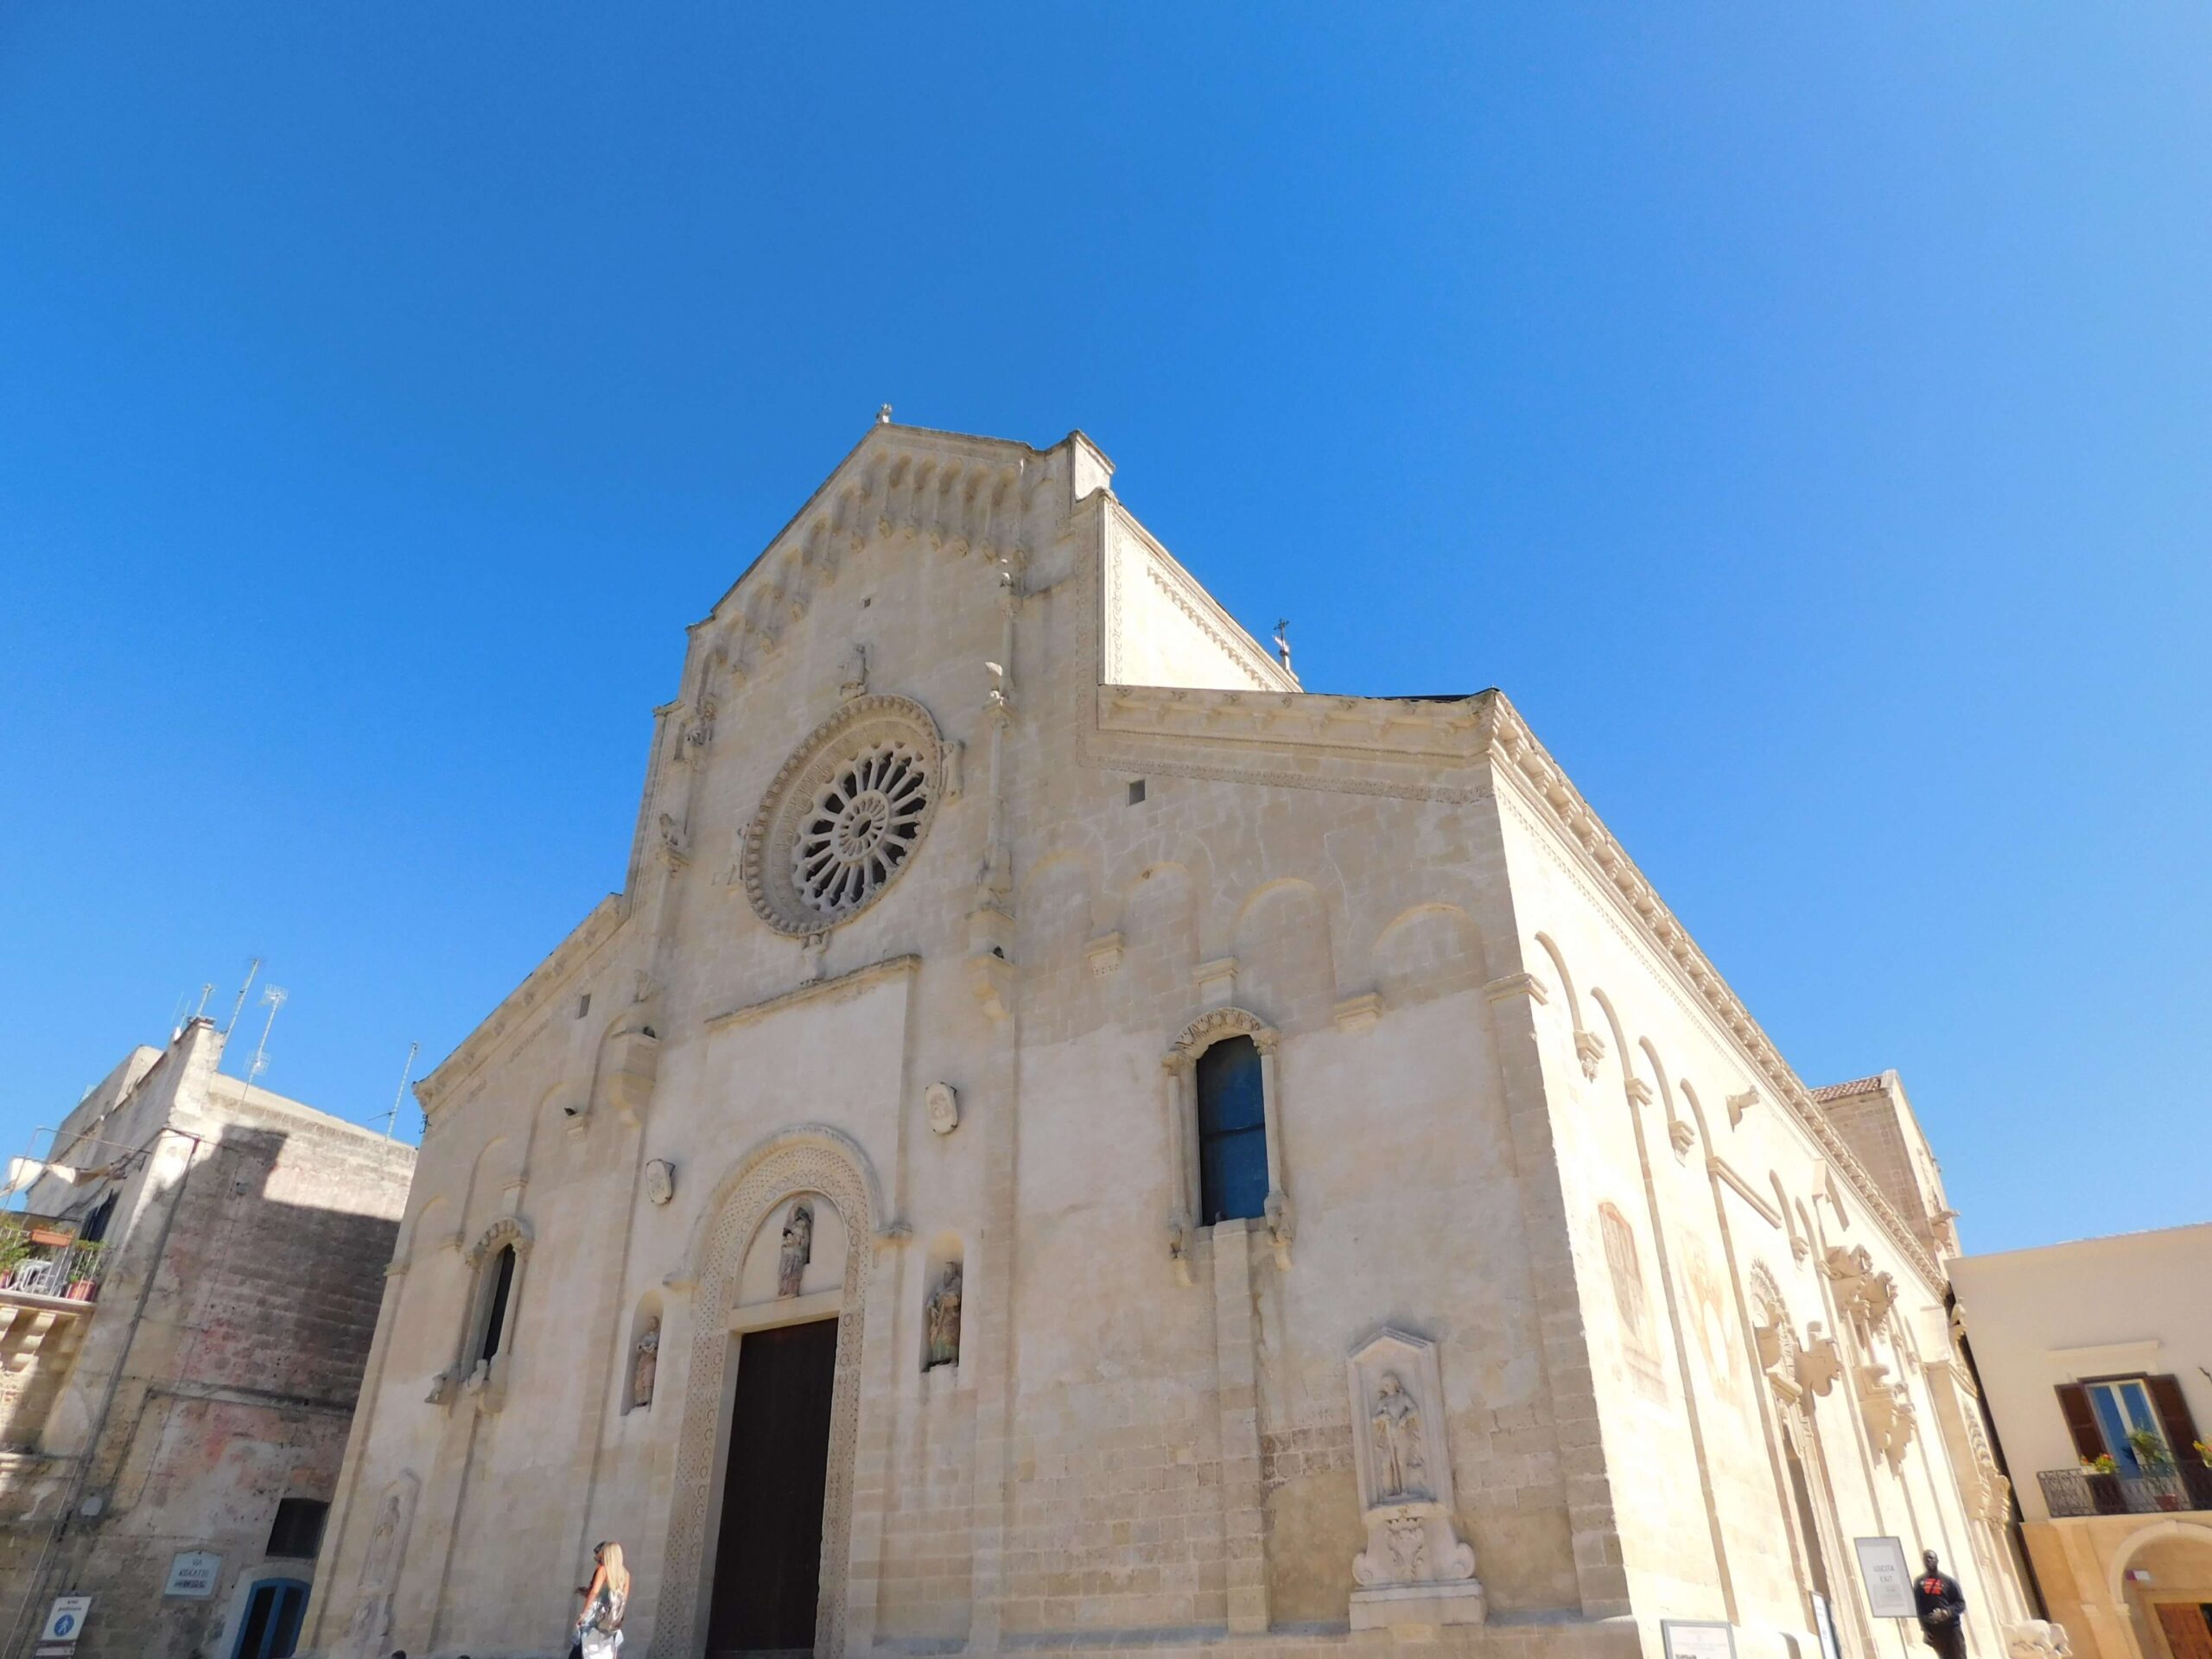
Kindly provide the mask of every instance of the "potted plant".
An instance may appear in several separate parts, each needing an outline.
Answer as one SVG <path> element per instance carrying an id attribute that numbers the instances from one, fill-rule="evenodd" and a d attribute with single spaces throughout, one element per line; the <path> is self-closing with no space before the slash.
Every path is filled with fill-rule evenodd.
<path id="1" fill-rule="evenodd" d="M 5 1282 L 29 1255 L 29 1241 L 22 1228 L 13 1225 L 0 1225 L 0 1282 Z"/>
<path id="2" fill-rule="evenodd" d="M 76 1235 L 73 1230 L 34 1222 L 29 1229 L 29 1242 L 34 1245 L 50 1247 L 66 1247 L 75 1242 Z"/>
<path id="3" fill-rule="evenodd" d="M 2153 1483 L 2153 1495 L 2161 1510 L 2177 1510 L 2181 1506 L 2181 1497 L 2171 1478 L 2174 1466 L 2173 1458 L 2162 1436 L 2150 1428 L 2138 1428 L 2128 1433 L 2127 1441 L 2144 1475 Z"/>
<path id="4" fill-rule="evenodd" d="M 2083 1459 L 2082 1463 L 2083 1471 L 2094 1475 L 2112 1475 L 2117 1472 L 2116 1461 L 2110 1453 L 2102 1453 L 2092 1459 Z"/>
<path id="5" fill-rule="evenodd" d="M 69 1300 L 91 1300 L 97 1283 L 100 1262 L 105 1251 L 105 1243 L 88 1242 L 77 1245 L 72 1253 L 70 1264 L 71 1278 L 64 1294 Z"/>

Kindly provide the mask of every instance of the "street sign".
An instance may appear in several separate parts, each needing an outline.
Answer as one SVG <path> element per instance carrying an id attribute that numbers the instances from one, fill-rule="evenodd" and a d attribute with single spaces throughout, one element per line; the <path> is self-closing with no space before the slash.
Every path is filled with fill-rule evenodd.
<path id="1" fill-rule="evenodd" d="M 210 1552 L 189 1551 L 175 1554 L 163 1594 L 166 1598 L 208 1599 L 213 1596 L 220 1573 L 221 1556 Z"/>
<path id="2" fill-rule="evenodd" d="M 1726 1622 L 1674 1620 L 1662 1620 L 1662 1631 L 1667 1659 L 1735 1659 L 1734 1635 L 1732 1626 Z"/>
<path id="3" fill-rule="evenodd" d="M 54 1599 L 41 1637 L 41 1642 L 73 1643 L 81 1635 L 93 1599 L 89 1596 L 63 1596 Z"/>
<path id="4" fill-rule="evenodd" d="M 1853 1540 L 1871 1611 L 1878 1618 L 1916 1618 L 1917 1610 L 1913 1587 L 1914 1575 L 1901 1541 L 1894 1536 L 1859 1537 Z"/>

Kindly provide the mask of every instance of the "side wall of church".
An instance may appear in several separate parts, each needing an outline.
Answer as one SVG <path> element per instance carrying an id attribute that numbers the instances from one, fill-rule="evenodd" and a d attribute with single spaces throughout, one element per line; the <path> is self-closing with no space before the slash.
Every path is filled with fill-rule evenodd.
<path id="1" fill-rule="evenodd" d="M 1501 787 L 1522 960 L 1545 983 L 1537 1018 L 1599 1392 L 1605 1451 L 1633 1599 L 1640 1618 L 1726 1618 L 1768 1642 L 1786 1633 L 1805 1655 L 1819 1651 L 1810 1593 L 1823 1587 L 1846 1653 L 1917 1655 L 1918 1634 L 1869 1615 L 1852 1540 L 1898 1536 L 1916 1567 L 1921 1548 L 1935 1548 L 1967 1586 L 1974 1650 L 2001 1653 L 2000 1624 L 2025 1614 L 2009 1558 L 1969 1498 L 1978 1471 L 1962 1465 L 1973 1434 L 1957 1409 L 1965 1374 L 1951 1348 L 1940 1285 L 1901 1227 L 1892 1231 L 1839 1166 L 1834 1137 L 1824 1145 L 1645 931 L 1598 868 L 1524 792 Z M 1853 1299 L 1888 1274 L 1895 1305 Z"/>

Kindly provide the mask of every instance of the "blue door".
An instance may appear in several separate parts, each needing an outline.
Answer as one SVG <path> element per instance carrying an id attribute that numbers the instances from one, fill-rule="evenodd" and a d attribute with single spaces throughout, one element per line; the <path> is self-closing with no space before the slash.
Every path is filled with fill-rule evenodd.
<path id="1" fill-rule="evenodd" d="M 233 1659 L 291 1659 L 296 1648 L 310 1586 L 306 1582 L 288 1579 L 260 1580 L 254 1586 L 248 1600 L 238 1643 L 233 1649 Z"/>

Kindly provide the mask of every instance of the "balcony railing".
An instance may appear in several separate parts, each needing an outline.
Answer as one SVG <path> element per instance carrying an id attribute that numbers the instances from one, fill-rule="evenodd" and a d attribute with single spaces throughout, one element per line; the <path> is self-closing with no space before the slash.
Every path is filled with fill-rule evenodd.
<path id="1" fill-rule="evenodd" d="M 72 1224 L 48 1223 L 35 1216 L 0 1214 L 0 1295 L 9 1292 L 89 1302 L 96 1300 L 105 1245 L 79 1239 Z"/>
<path id="2" fill-rule="evenodd" d="M 2193 1459 L 2174 1468 L 2143 1475 L 2098 1473 L 2082 1468 L 2040 1471 L 2038 1478 L 2050 1516 L 2056 1517 L 2125 1515 L 2184 1510 L 2212 1510 L 2212 1468 Z"/>

